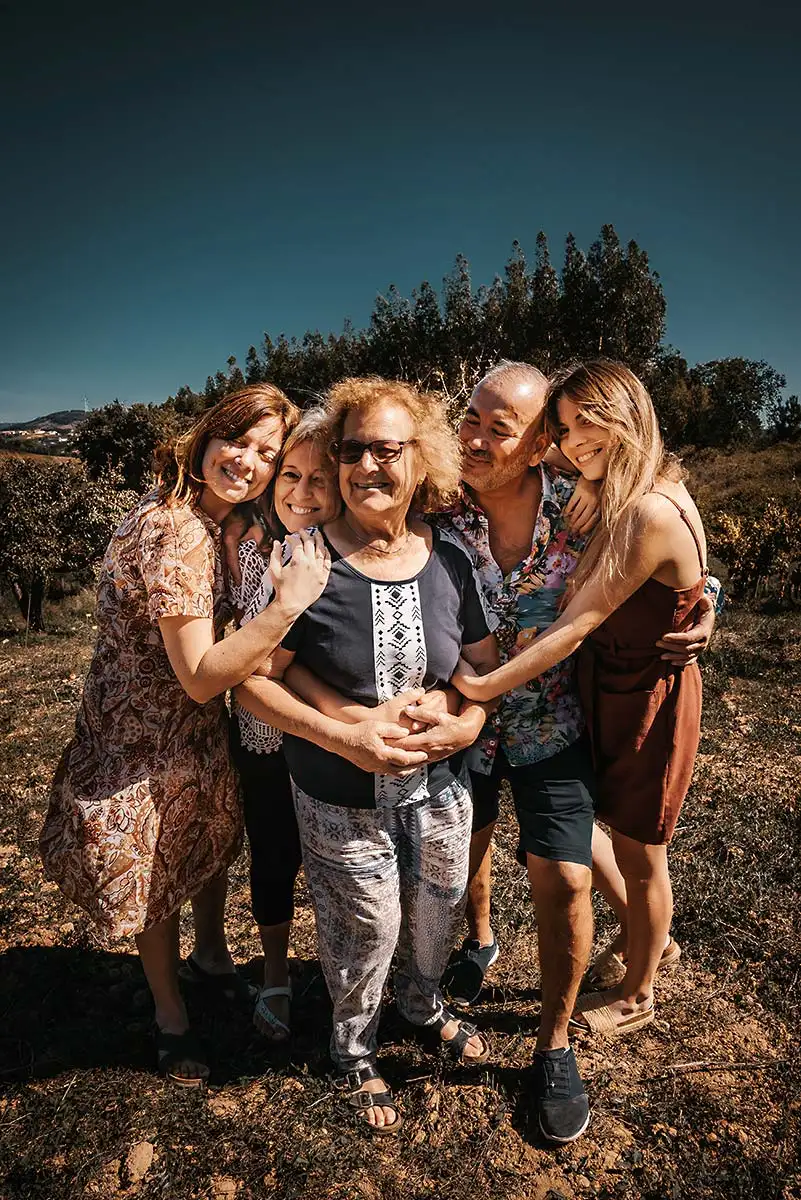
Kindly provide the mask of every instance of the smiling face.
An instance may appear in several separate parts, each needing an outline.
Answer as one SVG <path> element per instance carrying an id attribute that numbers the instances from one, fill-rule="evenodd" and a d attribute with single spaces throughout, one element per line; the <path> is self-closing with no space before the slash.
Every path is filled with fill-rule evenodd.
<path id="1" fill-rule="evenodd" d="M 273 499 L 276 515 L 289 534 L 315 525 L 321 525 L 334 519 L 340 507 L 340 501 L 332 471 L 323 464 L 322 455 L 311 440 L 295 444 L 282 459 L 275 481 Z"/>
<path id="2" fill-rule="evenodd" d="M 285 433 L 284 422 L 273 415 L 264 418 L 241 435 L 232 439 L 213 437 L 208 442 L 202 461 L 202 476 L 205 484 L 200 504 L 208 511 L 234 505 L 260 496 L 272 478 Z"/>
<path id="3" fill-rule="evenodd" d="M 610 431 L 594 423 L 585 412 L 563 394 L 558 400 L 559 427 L 558 431 L 559 447 L 562 452 L 586 479 L 596 481 L 605 477 L 612 438 Z"/>
<path id="4" fill-rule="evenodd" d="M 355 464 L 339 463 L 338 477 L 341 494 L 345 505 L 359 521 L 375 528 L 385 518 L 390 521 L 408 513 L 413 494 L 424 476 L 415 444 L 405 444 L 396 462 L 378 463 L 367 448 Z M 355 440 L 361 442 L 388 441 L 408 443 L 416 437 L 413 417 L 403 406 L 388 402 L 380 402 L 367 410 L 353 409 L 346 416 L 340 441 Z"/>
<path id="5" fill-rule="evenodd" d="M 543 410 L 547 381 L 520 380 L 512 376 L 489 381 L 477 387 L 471 397 L 467 411 L 457 431 L 463 448 L 463 481 L 480 494 L 500 489 L 525 474 L 533 463 L 539 460 L 546 447 L 538 443 L 534 435 L 535 422 Z"/>

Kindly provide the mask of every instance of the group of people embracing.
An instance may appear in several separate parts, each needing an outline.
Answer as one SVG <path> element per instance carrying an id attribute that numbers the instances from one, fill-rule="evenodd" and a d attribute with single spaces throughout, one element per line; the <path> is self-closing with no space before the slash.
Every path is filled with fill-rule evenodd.
<path id="1" fill-rule="evenodd" d="M 569 1040 L 571 1025 L 605 1035 L 632 1032 L 654 1019 L 654 978 L 681 953 L 671 935 L 672 899 L 666 852 L 690 781 L 700 730 L 701 682 L 696 659 L 714 627 L 703 527 L 676 460 L 664 450 L 648 391 L 626 366 L 599 360 L 569 365 L 549 380 L 529 364 L 503 361 L 478 383 L 456 433 L 439 401 L 408 384 L 374 377 L 344 380 L 303 415 L 270 383 L 248 387 L 209 410 L 161 460 L 157 488 L 129 513 L 107 547 L 98 587 L 98 637 L 72 739 L 59 763 L 40 845 L 46 874 L 93 917 L 103 941 L 133 935 L 154 1000 L 158 1068 L 174 1084 L 201 1087 L 210 1074 L 206 1054 L 189 1027 L 182 986 L 255 1003 L 255 1024 L 272 1041 L 291 1037 L 291 983 L 288 966 L 295 881 L 302 863 L 315 913 L 320 962 L 334 1009 L 331 1049 L 336 1085 L 364 1130 L 396 1135 L 403 1115 L 379 1064 L 377 1039 L 383 991 L 394 961 L 393 992 L 398 1012 L 464 1067 L 492 1060 L 490 1039 L 463 1017 L 500 952 L 490 921 L 490 856 L 501 785 L 510 784 L 537 919 L 542 1007 L 530 1077 L 530 1095 L 545 1139 L 565 1144 L 585 1132 L 590 1108 Z M 236 970 L 225 937 L 226 870 L 241 849 L 243 815 L 250 843 L 252 907 L 264 950 L 264 986 L 254 990 Z M 620 920 L 618 935 L 591 965 L 593 883 Z M 194 911 L 194 950 L 182 962 L 178 913 L 188 899 Z"/>

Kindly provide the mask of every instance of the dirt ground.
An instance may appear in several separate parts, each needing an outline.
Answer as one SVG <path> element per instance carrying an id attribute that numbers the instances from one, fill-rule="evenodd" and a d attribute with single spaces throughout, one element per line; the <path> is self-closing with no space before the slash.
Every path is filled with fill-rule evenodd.
<path id="1" fill-rule="evenodd" d="M 36 847 L 54 764 L 69 733 L 91 649 L 91 617 L 73 610 L 59 632 L 29 640 L 10 627 L 0 637 L 0 1199 L 57 1200 L 68 1197 L 303 1198 L 310 1200 L 476 1200 L 571 1200 L 575 1197 L 800 1199 L 801 1053 L 799 1049 L 799 778 L 801 774 L 801 618 L 798 613 L 769 616 L 741 611 L 727 615 L 705 667 L 706 722 L 695 780 L 671 853 L 681 962 L 659 979 L 657 1020 L 630 1040 L 575 1039 L 578 1060 L 590 1094 L 593 1117 L 586 1137 L 564 1149 L 549 1148 L 532 1124 L 527 1081 L 538 1011 L 536 929 L 524 873 L 514 860 L 515 822 L 507 804 L 500 828 L 495 866 L 494 926 L 503 950 L 473 1017 L 494 1039 L 492 1063 L 475 1071 L 456 1070 L 420 1047 L 388 1002 L 381 1029 L 382 1063 L 402 1102 L 405 1124 L 398 1139 L 370 1140 L 352 1122 L 329 1088 L 327 1049 L 331 1011 L 315 956 L 313 920 L 301 879 L 293 947 L 293 1044 L 283 1056 L 272 1053 L 250 1024 L 249 1011 L 192 1007 L 212 1051 L 212 1085 L 204 1095 L 172 1091 L 154 1076 L 150 1001 L 132 944 L 110 954 L 94 946 L 84 917 L 42 875 Z M 245 857 L 233 868 L 228 923 L 234 955 L 252 981 L 259 976 L 258 945 L 248 907 Z M 597 905 L 597 944 L 612 935 L 609 914 Z"/>

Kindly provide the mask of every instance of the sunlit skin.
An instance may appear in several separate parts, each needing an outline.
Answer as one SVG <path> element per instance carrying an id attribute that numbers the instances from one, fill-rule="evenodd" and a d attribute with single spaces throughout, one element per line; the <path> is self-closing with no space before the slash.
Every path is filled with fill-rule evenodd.
<path id="1" fill-rule="evenodd" d="M 406 443 L 396 462 L 380 464 L 373 457 L 366 449 L 358 463 L 351 464 L 339 463 L 339 488 L 348 511 L 343 521 L 361 536 L 373 535 L 385 543 L 398 541 L 406 536 L 409 502 L 424 474 L 413 442 L 415 434 L 413 419 L 407 409 L 391 403 L 384 403 L 363 412 L 356 410 L 347 413 L 341 440 L 355 439 L 364 443 L 379 440 L 390 440 Z"/>
<path id="2" fill-rule="evenodd" d="M 274 502 L 276 514 L 288 533 L 294 533 L 312 526 L 318 526 L 334 519 L 339 511 L 341 504 L 333 472 L 324 462 L 320 452 L 310 440 L 295 445 L 283 458 L 274 484 Z"/>
<path id="3" fill-rule="evenodd" d="M 532 460 L 537 461 L 546 447 L 536 442 L 531 433 L 532 426 L 542 410 L 546 385 L 528 381 L 512 384 L 507 380 L 502 391 L 486 384 L 477 388 L 471 396 L 468 408 L 459 426 L 458 433 L 464 452 L 462 473 L 465 483 L 478 494 L 495 491 L 524 475 Z"/>
<path id="4" fill-rule="evenodd" d="M 567 459 L 572 463 L 585 479 L 596 481 L 603 480 L 608 466 L 609 448 L 613 437 L 609 430 L 593 423 L 590 416 L 564 395 L 559 399 L 559 447 Z"/>
<path id="5" fill-rule="evenodd" d="M 209 440 L 202 462 L 203 489 L 200 500 L 200 508 L 219 523 L 235 505 L 260 496 L 272 479 L 285 434 L 284 425 L 280 418 L 270 415 L 233 440 L 216 437 Z"/>

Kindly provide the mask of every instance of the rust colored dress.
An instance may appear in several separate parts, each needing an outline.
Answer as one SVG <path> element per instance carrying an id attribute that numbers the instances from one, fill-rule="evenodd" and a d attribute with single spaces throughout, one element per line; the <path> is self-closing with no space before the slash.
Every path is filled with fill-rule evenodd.
<path id="1" fill-rule="evenodd" d="M 130 512 L 112 537 L 102 565 L 97 594 L 98 641 L 85 684 L 73 738 L 62 754 L 55 776 L 40 846 L 45 871 L 69 898 L 90 912 L 102 942 L 138 933 L 168 917 L 235 858 L 241 846 L 242 825 L 237 778 L 228 755 L 227 713 L 222 695 L 201 706 L 188 697 L 171 669 L 157 622 L 163 615 L 191 615 L 213 619 L 217 638 L 230 615 L 225 597 L 219 527 L 197 508 L 186 505 L 169 508 L 150 495 Z"/>
<path id="2" fill-rule="evenodd" d="M 670 841 L 691 780 L 700 734 L 702 684 L 697 662 L 678 670 L 661 658 L 655 643 L 668 631 L 679 632 L 691 627 L 707 574 L 700 542 L 684 510 L 668 495 L 693 535 L 698 552 L 702 576 L 692 587 L 677 590 L 650 578 L 583 643 L 578 660 L 579 688 L 592 742 L 597 788 L 596 815 L 615 830 L 644 844 L 664 844 Z"/>

